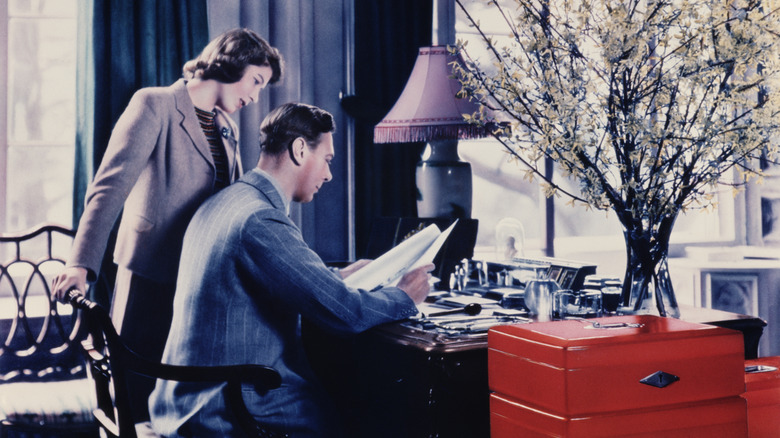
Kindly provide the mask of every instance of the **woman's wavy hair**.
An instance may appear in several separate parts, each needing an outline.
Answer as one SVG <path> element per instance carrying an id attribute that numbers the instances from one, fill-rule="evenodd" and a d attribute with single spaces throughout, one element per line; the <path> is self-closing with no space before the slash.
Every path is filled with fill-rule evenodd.
<path id="1" fill-rule="evenodd" d="M 303 138 L 311 149 L 315 149 L 322 134 L 335 131 L 336 127 L 333 116 L 328 112 L 317 107 L 301 103 L 287 103 L 271 111 L 262 122 L 260 129 L 262 138 L 261 147 L 262 153 L 278 157 L 287 150 L 293 162 L 299 164 L 294 157 L 292 146 L 296 138 Z"/>
<path id="2" fill-rule="evenodd" d="M 273 72 L 268 84 L 274 84 L 280 80 L 283 72 L 283 60 L 280 52 L 254 31 L 242 27 L 225 32 L 213 40 L 206 46 L 198 57 L 185 63 L 183 67 L 184 77 L 188 79 L 197 78 L 205 80 L 212 79 L 224 83 L 235 83 L 241 79 L 248 65 L 263 66 L 269 66 Z"/>

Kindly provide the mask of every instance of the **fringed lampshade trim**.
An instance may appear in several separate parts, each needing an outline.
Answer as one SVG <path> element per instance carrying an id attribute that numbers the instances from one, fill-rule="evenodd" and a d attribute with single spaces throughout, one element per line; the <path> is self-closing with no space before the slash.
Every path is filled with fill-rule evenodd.
<path id="1" fill-rule="evenodd" d="M 478 125 L 466 124 L 439 125 L 419 126 L 383 126 L 380 124 L 375 127 L 374 132 L 374 143 L 399 143 L 420 142 L 436 140 L 459 139 L 459 140 L 480 138 L 484 137 L 488 134 L 484 127 Z"/>

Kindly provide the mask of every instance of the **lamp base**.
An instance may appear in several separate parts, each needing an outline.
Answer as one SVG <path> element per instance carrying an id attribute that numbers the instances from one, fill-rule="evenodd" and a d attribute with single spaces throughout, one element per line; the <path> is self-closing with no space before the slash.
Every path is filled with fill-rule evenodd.
<path id="1" fill-rule="evenodd" d="M 457 149 L 458 141 L 454 140 L 429 141 L 423 153 L 422 159 L 417 165 L 416 171 L 417 199 L 417 209 L 419 217 L 437 217 L 470 218 L 472 206 L 472 176 L 470 163 L 460 160 Z"/>

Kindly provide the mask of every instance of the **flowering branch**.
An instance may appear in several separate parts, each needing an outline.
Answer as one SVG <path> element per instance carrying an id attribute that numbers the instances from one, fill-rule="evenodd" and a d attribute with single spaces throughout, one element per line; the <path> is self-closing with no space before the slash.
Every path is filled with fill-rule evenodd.
<path id="1" fill-rule="evenodd" d="M 778 129 L 780 109 L 780 19 L 777 8 L 766 11 L 759 1 L 679 0 L 517 0 L 512 13 L 494 1 L 486 2 L 498 10 L 506 25 L 507 41 L 488 36 L 460 0 L 456 0 L 487 49 L 490 60 L 473 58 L 466 43 L 460 40 L 451 50 L 459 53 L 467 65 L 454 73 L 463 81 L 462 95 L 482 102 L 484 110 L 466 117 L 475 123 L 489 123 L 491 115 L 511 123 L 493 134 L 516 159 L 529 169 L 527 175 L 547 181 L 547 196 L 561 194 L 598 209 L 612 209 L 626 228 L 668 242 L 667 234 L 681 210 L 714 206 L 713 189 L 727 172 L 739 168 L 742 183 L 761 171 L 750 164 L 761 156 L 774 161 L 778 148 L 771 135 Z M 580 193 L 571 193 L 544 177 L 543 160 L 552 159 L 567 177 L 578 180 Z"/>

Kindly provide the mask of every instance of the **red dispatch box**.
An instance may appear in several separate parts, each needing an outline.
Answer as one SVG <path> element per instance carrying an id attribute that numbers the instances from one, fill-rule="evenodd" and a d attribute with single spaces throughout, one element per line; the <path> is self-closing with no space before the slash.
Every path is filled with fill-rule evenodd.
<path id="1" fill-rule="evenodd" d="M 743 336 L 739 331 L 650 315 L 634 315 L 580 320 L 566 320 L 492 327 L 488 334 L 488 373 L 490 389 L 498 394 L 552 413 L 572 416 L 635 409 L 641 409 L 737 396 L 743 393 L 745 389 Z"/>
<path id="2" fill-rule="evenodd" d="M 744 399 L 738 396 L 692 403 L 686 403 L 650 409 L 609 412 L 596 415 L 574 416 L 569 417 L 548 413 L 494 393 L 490 397 L 490 410 L 491 438 L 535 438 L 539 437 L 600 438 L 628 437 L 635 438 L 735 438 L 748 436 L 747 415 Z"/>
<path id="3" fill-rule="evenodd" d="M 754 438 L 780 437 L 780 357 L 775 356 L 749 360 L 745 361 L 745 372 L 746 392 L 742 395 L 747 403 L 749 437 Z"/>

